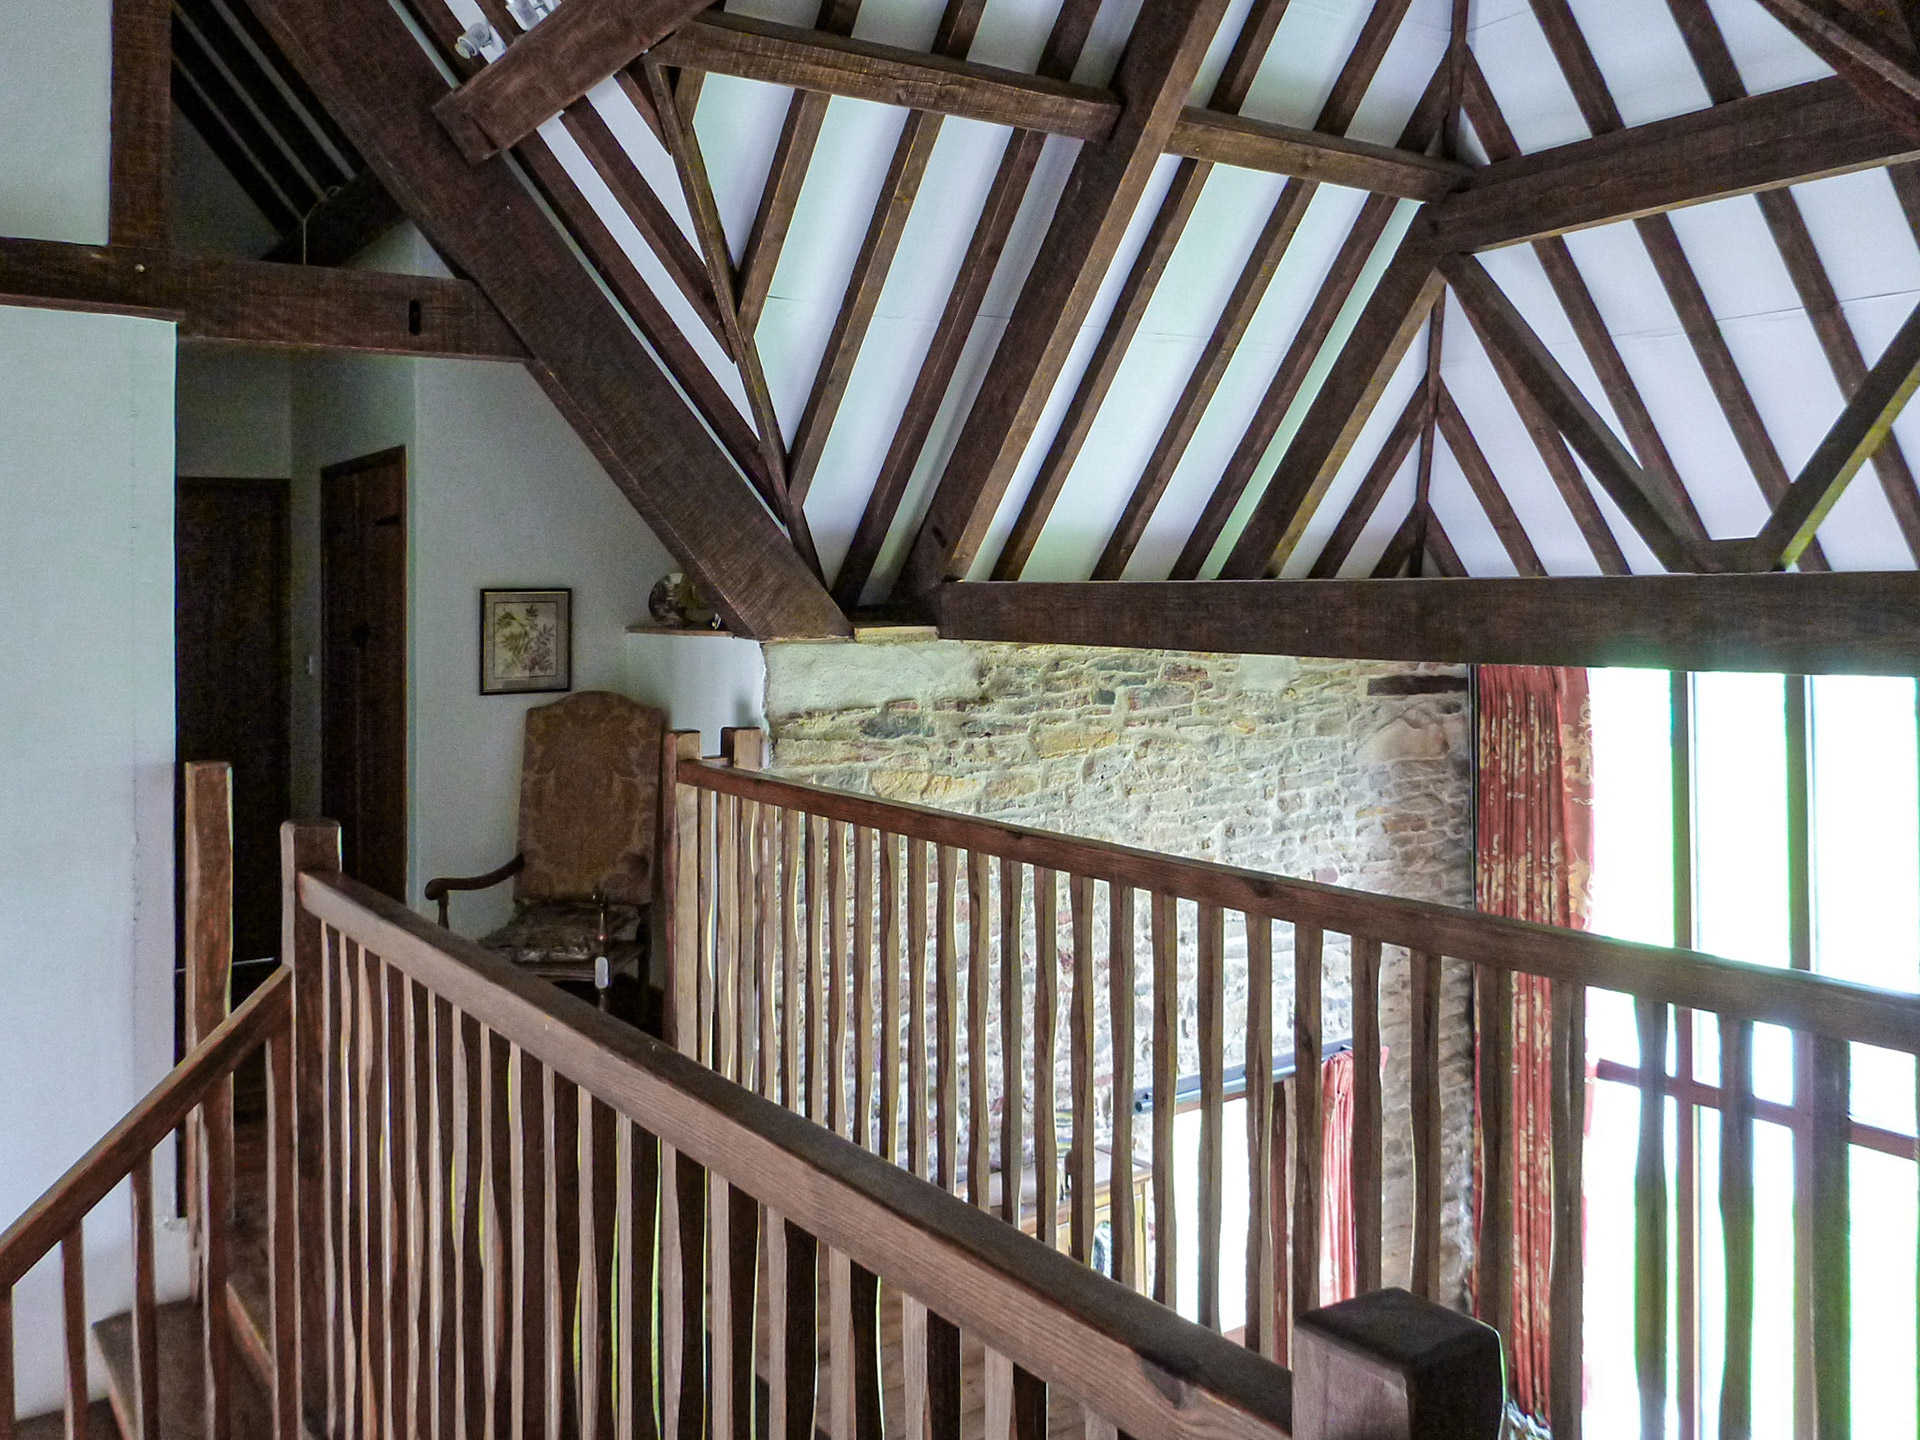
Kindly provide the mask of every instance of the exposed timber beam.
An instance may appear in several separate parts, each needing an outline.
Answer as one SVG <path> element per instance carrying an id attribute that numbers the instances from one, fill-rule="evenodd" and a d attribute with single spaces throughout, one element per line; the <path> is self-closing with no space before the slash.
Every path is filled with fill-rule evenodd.
<path id="1" fill-rule="evenodd" d="M 1457 579 L 1041 583 L 986 582 L 949 584 L 939 594 L 939 623 L 942 636 L 954 639 L 1433 662 L 1646 667 L 1679 670 L 1913 675 L 1920 667 L 1920 572 Z"/>
<path id="2" fill-rule="evenodd" d="M 0 238 L 0 304 L 155 316 L 176 320 L 184 337 L 297 349 L 336 349 L 388 354 L 524 361 L 528 351 L 479 290 L 464 280 L 184 255 L 127 246 L 94 246 Z"/>
<path id="3" fill-rule="evenodd" d="M 724 13 L 707 13 L 685 25 L 654 49 L 650 58 L 660 63 L 1091 141 L 1104 141 L 1113 133 L 1123 107 L 1119 94 L 1065 81 Z M 1413 152 L 1196 107 L 1183 109 L 1161 145 L 1167 153 L 1209 162 L 1287 175 L 1412 199 L 1435 200 L 1459 187 L 1469 176 L 1467 167 Z"/>
<path id="4" fill-rule="evenodd" d="M 1686 537 L 1686 524 L 1663 489 L 1654 483 L 1477 260 L 1469 256 L 1449 256 L 1440 263 L 1483 343 L 1507 363 L 1519 384 L 1561 432 L 1663 565 L 1675 572 L 1711 568 Z"/>
<path id="5" fill-rule="evenodd" d="M 510 45 L 501 57 L 437 102 L 435 110 L 468 159 L 476 163 L 513 146 L 648 50 L 707 4 L 710 0 L 571 0 Z"/>
<path id="6" fill-rule="evenodd" d="M 1920 307 L 1916 307 L 1864 380 L 1788 490 L 1747 552 L 1745 568 L 1770 569 L 1793 563 L 1810 544 L 1825 517 L 1859 469 L 1887 439 L 1893 423 L 1920 384 Z"/>
<path id="7" fill-rule="evenodd" d="M 928 597 L 941 580 L 965 574 L 975 557 L 1168 139 L 1225 8 L 1225 0 L 1148 0 L 1136 21 L 1116 82 L 1127 101 L 1110 135 L 1082 147 L 1055 208 L 1051 223 L 942 473 L 902 573 L 906 595 Z"/>
<path id="8" fill-rule="evenodd" d="M 1920 140 L 1897 130 L 1839 79 L 1827 79 L 1790 87 L 1486 166 L 1469 185 L 1434 207 L 1438 243 L 1447 250 L 1484 250 L 1862 169 L 1903 163 L 1920 157 Z"/>
<path id="9" fill-rule="evenodd" d="M 470 165 L 432 114 L 432 106 L 448 92 L 441 72 L 387 0 L 337 0 L 322 9 L 297 0 L 252 0 L 284 51 L 441 255 L 480 285 L 520 337 L 532 357 L 529 368 L 636 509 L 737 630 L 757 637 L 843 634 L 849 625 L 771 516 L 511 167 Z"/>
<path id="10" fill-rule="evenodd" d="M 1828 0 L 1760 0 L 1760 4 L 1828 64 L 1865 99 L 1909 135 L 1920 135 L 1920 67 L 1916 67 L 1912 35 L 1898 33 L 1861 7 Z"/>
<path id="11" fill-rule="evenodd" d="M 115 245 L 164 246 L 169 243 L 172 161 L 170 79 L 171 7 L 168 0 L 114 0 L 112 11 L 112 59 L 110 133 L 109 238 Z"/>
<path id="12" fill-rule="evenodd" d="M 1285 560 L 1374 410 L 1381 395 L 1442 290 L 1429 225 L 1417 216 L 1368 300 L 1349 339 L 1332 366 L 1222 568 L 1225 579 L 1256 579 Z"/>

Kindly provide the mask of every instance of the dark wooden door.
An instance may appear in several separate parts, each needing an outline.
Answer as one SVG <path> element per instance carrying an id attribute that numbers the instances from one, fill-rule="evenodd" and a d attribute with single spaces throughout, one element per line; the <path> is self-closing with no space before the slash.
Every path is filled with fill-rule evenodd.
<path id="1" fill-rule="evenodd" d="M 406 454 L 398 448 L 326 468 L 322 473 L 322 809 L 342 826 L 343 863 L 346 873 L 404 902 L 407 870 Z"/>
<path id="2" fill-rule="evenodd" d="M 284 480 L 180 478 L 176 488 L 176 742 L 179 761 L 229 761 L 233 774 L 234 888 L 234 955 L 239 962 L 278 954 L 280 897 L 278 825 L 289 815 L 288 483 Z"/>

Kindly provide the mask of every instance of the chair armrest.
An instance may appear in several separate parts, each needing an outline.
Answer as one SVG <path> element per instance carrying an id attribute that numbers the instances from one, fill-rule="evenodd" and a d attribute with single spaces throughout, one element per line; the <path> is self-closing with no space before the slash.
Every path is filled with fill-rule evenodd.
<path id="1" fill-rule="evenodd" d="M 481 875 L 466 877 L 438 877 L 427 882 L 423 890 L 424 899 L 438 903 L 440 925 L 445 929 L 449 923 L 448 898 L 452 892 L 482 890 L 493 887 L 519 874 L 525 867 L 525 854 L 516 854 L 511 860 L 491 871 Z"/>

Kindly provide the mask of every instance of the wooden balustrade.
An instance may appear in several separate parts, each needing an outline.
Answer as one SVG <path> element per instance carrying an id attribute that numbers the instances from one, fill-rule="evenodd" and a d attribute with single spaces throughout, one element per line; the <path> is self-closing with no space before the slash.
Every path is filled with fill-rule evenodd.
<path id="1" fill-rule="evenodd" d="M 1517 1157 L 1501 1119 L 1505 998 L 1519 974 L 1551 980 L 1554 1256 L 1549 1321 L 1556 1436 L 1578 1434 L 1583 1303 L 1580 1237 L 1586 1073 L 1584 1018 L 1589 987 L 1633 995 L 1647 1026 L 1648 1054 L 1663 1055 L 1669 1006 L 1719 1016 L 1729 1071 L 1720 1178 L 1729 1245 L 1728 1353 L 1750 1344 L 1754 1102 L 1744 1061 L 1755 1022 L 1803 1034 L 1812 1094 L 1813 1237 L 1824 1264 L 1809 1300 L 1817 1372 L 1828 1418 L 1843 1414 L 1849 1348 L 1846 1277 L 1848 1045 L 1920 1051 L 1920 997 L 1151 852 L 819 787 L 759 773 L 760 740 L 744 764 L 736 731 L 728 758 L 697 761 L 697 737 L 676 737 L 672 815 L 722 818 L 668 827 L 671 994 L 740 996 L 766 1051 L 806 1084 L 765 1093 L 1012 1222 L 1028 1173 L 1032 1229 L 1079 1258 L 1090 1254 L 1094 1144 L 1103 1140 L 1150 1171 L 1151 1244 L 1138 1255 L 1125 1157 L 1112 1163 L 1112 1273 L 1168 1304 L 1176 1303 L 1176 1234 L 1194 1226 L 1200 1320 L 1219 1325 L 1223 1278 L 1224 1072 L 1234 1056 L 1247 1064 L 1247 1345 L 1272 1358 L 1290 1355 L 1294 1320 L 1322 1303 L 1322 1171 L 1327 1121 L 1320 1104 L 1326 982 L 1345 979 L 1355 1056 L 1380 1055 L 1382 964 L 1407 966 L 1410 1016 L 1405 1040 L 1412 1162 L 1407 1195 L 1382 1197 L 1382 1075 L 1369 1062 L 1355 1067 L 1349 1159 L 1358 1288 L 1379 1287 L 1389 1240 L 1409 1257 L 1403 1278 L 1415 1295 L 1441 1300 L 1445 1175 L 1441 1042 L 1444 975 L 1465 966 L 1477 980 L 1494 1083 L 1483 1098 L 1484 1209 L 1478 1241 L 1480 1287 L 1491 1319 L 1503 1319 L 1515 1218 L 1507 1201 Z M 1642 1233 L 1666 1234 L 1662 1136 L 1666 1085 L 1642 1083 Z M 1200 1091 L 1198 1206 L 1175 1213 L 1174 1089 L 1197 1071 Z M 682 1051 L 744 1080 L 756 1057 L 718 1044 L 706 1009 L 673 1020 Z M 1246 1023 L 1228 1032 L 1222 961 L 1230 945 L 1248 980 Z M 1137 1053 L 1143 1056 L 1151 1118 L 1141 1135 L 1130 1106 Z M 1640 1311 L 1648 1328 L 1664 1323 L 1665 1293 L 1656 1276 L 1641 1287 Z M 734 816 L 748 811 L 786 844 L 747 846 Z M 1276 1036 L 1291 1036 L 1297 1079 L 1275 1086 Z M 1408 1230 L 1386 1236 L 1382 1198 L 1395 1198 Z M 1651 1328 L 1640 1352 L 1658 1358 L 1665 1331 Z M 1064 1236 L 1056 1233 L 1061 1187 L 1069 1202 Z M 1144 987 L 1135 956 L 1152 957 Z"/>
<path id="2" fill-rule="evenodd" d="M 751 1069 L 741 1052 L 785 1053 L 759 1039 L 760 998 L 779 993 L 772 968 L 713 975 L 692 990 L 708 1045 L 683 1032 L 684 1053 L 609 1018 L 339 874 L 313 867 L 297 881 L 299 996 L 319 995 L 317 1065 L 299 1076 L 320 1117 L 318 1168 L 322 1202 L 300 1236 L 325 1278 L 317 1330 L 322 1391 L 306 1400 L 332 1437 L 499 1433 L 561 1435 L 876 1440 L 883 1434 L 1039 1440 L 1052 1428 L 1152 1440 L 1282 1440 L 1290 1425 L 1288 1373 L 1257 1355 L 1196 1327 L 758 1092 L 776 1086 L 762 1069 L 752 1089 L 717 1074 L 719 1064 Z M 737 900 L 752 877 L 731 866 L 694 892 L 711 926 L 748 958 L 762 952 L 726 918 L 762 912 Z M 744 816 L 721 796 L 701 829 L 712 838 L 765 835 L 759 856 L 776 849 L 768 806 Z M 820 1088 L 784 1092 L 842 1124 L 861 1091 L 817 1066 Z M 870 1018 L 850 1013 L 809 1037 L 810 1046 L 840 1036 L 844 1055 L 878 1054 Z M 951 890 L 965 883 L 952 863 L 935 865 Z M 947 1139 L 938 1146 L 949 1176 L 960 1159 Z"/>

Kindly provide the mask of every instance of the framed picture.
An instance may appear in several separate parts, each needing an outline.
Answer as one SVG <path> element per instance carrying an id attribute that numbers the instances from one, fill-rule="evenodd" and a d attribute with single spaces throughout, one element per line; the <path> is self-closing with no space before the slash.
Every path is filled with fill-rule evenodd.
<path id="1" fill-rule="evenodd" d="M 486 589 L 481 592 L 479 693 L 483 694 L 513 694 L 569 691 L 571 687 L 571 589 Z"/>

